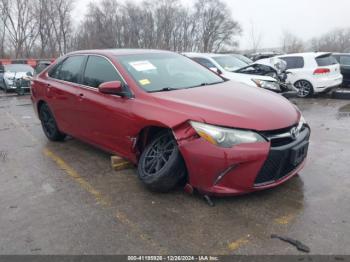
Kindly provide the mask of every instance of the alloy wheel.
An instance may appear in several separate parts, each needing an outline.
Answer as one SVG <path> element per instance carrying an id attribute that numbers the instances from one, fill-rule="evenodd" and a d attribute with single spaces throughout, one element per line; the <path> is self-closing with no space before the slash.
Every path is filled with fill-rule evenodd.
<path id="1" fill-rule="evenodd" d="M 309 96 L 312 92 L 312 87 L 310 83 L 304 80 L 302 80 L 295 83 L 295 86 L 298 90 L 298 96 L 301 97 L 305 97 Z"/>
<path id="2" fill-rule="evenodd" d="M 176 149 L 176 144 L 174 140 L 170 135 L 166 135 L 154 142 L 154 143 L 148 150 L 148 151 L 145 156 L 143 165 L 144 169 L 144 176 L 150 176 L 159 172 L 167 163 L 175 151 Z"/>

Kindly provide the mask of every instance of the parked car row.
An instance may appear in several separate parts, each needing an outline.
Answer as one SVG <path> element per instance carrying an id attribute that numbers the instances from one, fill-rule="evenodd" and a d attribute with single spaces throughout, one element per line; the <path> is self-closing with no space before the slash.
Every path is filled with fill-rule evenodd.
<path id="1" fill-rule="evenodd" d="M 50 61 L 37 61 L 34 68 L 30 65 L 26 63 L 10 63 L 0 64 L 0 88 L 4 90 L 5 93 L 10 92 L 15 92 L 18 94 L 23 94 L 30 89 L 30 78 L 34 75 L 39 73 L 52 63 Z"/>
<path id="2" fill-rule="evenodd" d="M 53 141 L 60 141 L 69 135 L 125 158 L 138 166 L 138 178 L 151 190 L 165 192 L 173 189 L 180 184 L 190 191 L 196 190 L 203 194 L 218 195 L 235 195 L 248 193 L 278 186 L 297 174 L 304 166 L 308 151 L 310 128 L 297 107 L 281 96 L 268 90 L 230 80 L 223 75 L 241 75 L 232 71 L 239 67 L 227 56 L 205 56 L 221 72 L 215 72 L 186 57 L 172 52 L 155 50 L 124 50 L 99 50 L 75 52 L 65 55 L 33 78 L 31 97 L 46 136 Z M 276 82 L 271 78 L 253 75 L 260 81 Z M 251 75 L 243 74 L 251 79 Z"/>

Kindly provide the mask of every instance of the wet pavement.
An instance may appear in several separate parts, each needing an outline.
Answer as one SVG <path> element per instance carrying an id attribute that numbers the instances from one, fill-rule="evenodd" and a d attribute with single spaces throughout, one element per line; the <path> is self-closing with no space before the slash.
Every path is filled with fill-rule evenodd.
<path id="1" fill-rule="evenodd" d="M 42 132 L 40 124 L 34 113 L 29 97 L 6 96 L 0 93 L 0 254 L 189 254 L 301 254 L 295 247 L 279 240 L 270 238 L 271 234 L 286 236 L 300 241 L 311 249 L 311 254 L 350 254 L 350 169 L 349 165 L 350 149 L 350 101 L 321 98 L 314 99 L 294 100 L 312 127 L 312 132 L 308 163 L 300 174 L 278 188 L 245 196 L 214 199 L 216 207 L 210 207 L 198 195 L 188 195 L 180 190 L 169 194 L 157 194 L 147 191 L 139 182 L 134 169 L 116 172 L 110 168 L 110 155 L 74 139 L 68 139 L 62 143 L 49 142 Z"/>

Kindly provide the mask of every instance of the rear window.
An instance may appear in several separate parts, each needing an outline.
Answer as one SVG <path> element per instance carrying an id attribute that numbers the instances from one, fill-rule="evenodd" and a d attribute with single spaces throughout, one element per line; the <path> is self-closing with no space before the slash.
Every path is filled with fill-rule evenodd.
<path id="1" fill-rule="evenodd" d="M 333 65 L 338 63 L 338 60 L 337 62 L 336 58 L 331 55 L 324 55 L 326 56 L 321 56 L 316 58 L 316 63 L 317 61 L 318 66 L 328 66 Z"/>
<path id="2" fill-rule="evenodd" d="M 49 72 L 49 76 L 53 78 L 69 82 L 75 83 L 79 83 L 80 74 L 85 57 L 83 56 L 71 56 L 66 59 L 55 67 L 54 69 Z"/>
<path id="3" fill-rule="evenodd" d="M 294 57 L 291 56 L 287 57 L 278 57 L 283 60 L 287 63 L 287 68 L 285 69 L 296 69 L 303 68 L 304 66 L 304 58 L 302 57 L 296 56 Z"/>
<path id="4" fill-rule="evenodd" d="M 206 59 L 202 58 L 201 58 L 194 57 L 191 59 L 202 65 L 208 68 L 216 68 L 216 66 L 210 61 Z"/>

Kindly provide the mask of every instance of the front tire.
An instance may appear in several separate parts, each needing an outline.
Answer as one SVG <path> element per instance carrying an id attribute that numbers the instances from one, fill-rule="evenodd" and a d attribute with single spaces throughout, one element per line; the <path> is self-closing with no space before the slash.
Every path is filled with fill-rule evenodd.
<path id="1" fill-rule="evenodd" d="M 41 121 L 43 130 L 48 139 L 52 141 L 63 141 L 66 136 L 66 135 L 60 132 L 57 126 L 56 121 L 50 109 L 46 103 L 40 106 L 39 115 Z"/>
<path id="2" fill-rule="evenodd" d="M 312 84 L 309 82 L 305 80 L 299 80 L 293 85 L 298 89 L 298 93 L 297 94 L 299 98 L 303 98 L 310 97 L 314 94 L 314 90 Z"/>
<path id="3" fill-rule="evenodd" d="M 150 190 L 158 192 L 167 192 L 173 190 L 184 178 L 186 174 L 186 168 L 182 157 L 174 138 L 170 132 L 162 132 L 150 143 L 146 147 L 142 153 L 139 161 L 138 170 L 138 177 Z"/>

